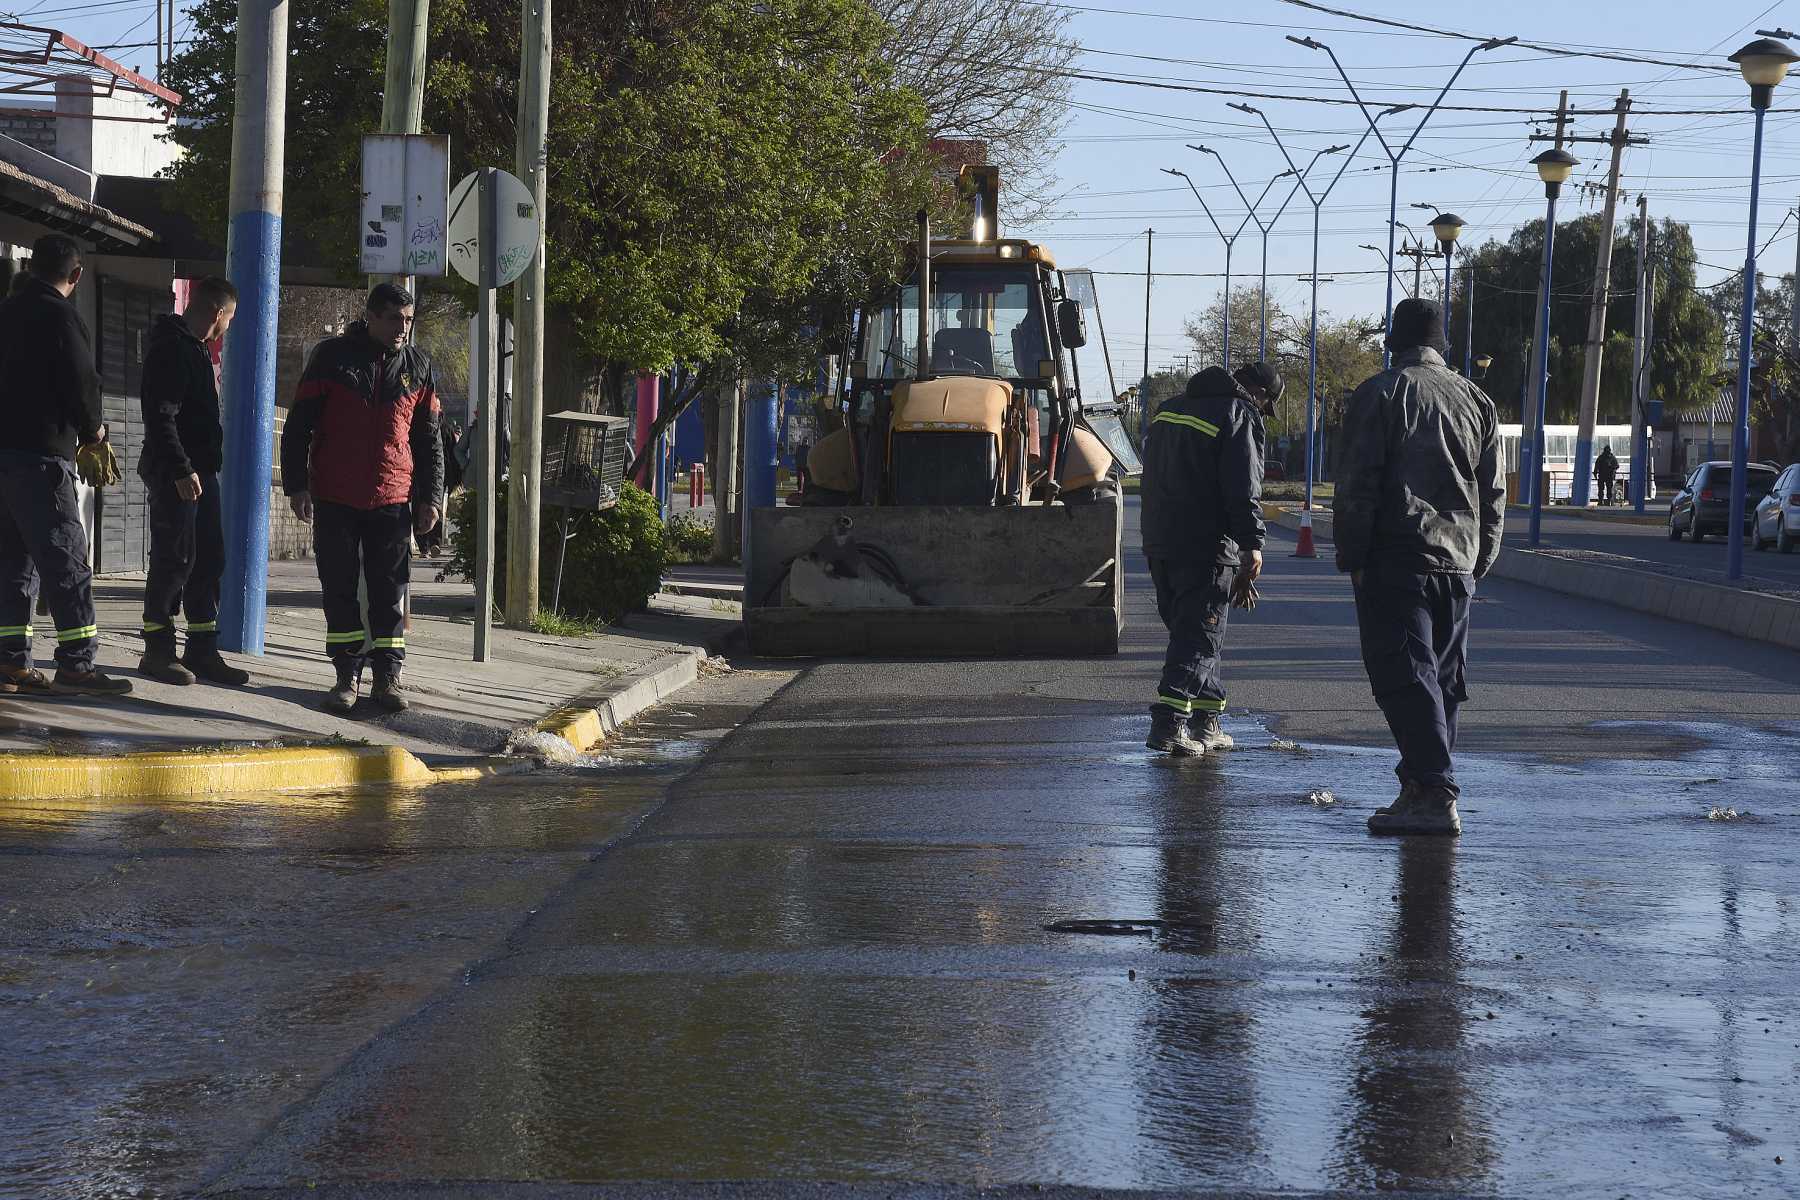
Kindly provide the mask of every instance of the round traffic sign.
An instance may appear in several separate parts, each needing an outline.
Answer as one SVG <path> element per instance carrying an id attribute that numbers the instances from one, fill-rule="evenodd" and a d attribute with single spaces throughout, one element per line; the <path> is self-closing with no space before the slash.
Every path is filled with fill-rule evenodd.
<path id="1" fill-rule="evenodd" d="M 528 267 L 539 245 L 539 214 L 531 191 L 515 176 L 503 170 L 495 173 L 498 189 L 497 248 L 495 286 L 504 286 L 517 280 Z M 449 196 L 448 249 L 451 267 L 466 281 L 479 285 L 480 244 L 479 195 L 479 172 L 473 172 L 461 179 Z"/>

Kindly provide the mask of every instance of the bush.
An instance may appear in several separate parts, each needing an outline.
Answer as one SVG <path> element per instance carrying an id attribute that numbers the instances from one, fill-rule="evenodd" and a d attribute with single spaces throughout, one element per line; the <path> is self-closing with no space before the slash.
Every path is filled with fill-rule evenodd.
<path id="1" fill-rule="evenodd" d="M 605 511 L 571 514 L 559 609 L 564 618 L 614 624 L 630 612 L 642 610 L 658 589 L 669 549 L 655 497 L 627 483 L 616 506 Z M 474 493 L 466 491 L 451 502 L 454 530 L 449 571 L 472 579 L 476 568 L 476 510 Z M 540 564 L 540 596 L 546 608 L 554 592 L 558 542 L 563 532 L 560 509 L 546 508 L 541 525 Z M 504 605 L 507 506 L 505 485 L 496 488 L 494 596 L 497 604 Z"/>
<path id="2" fill-rule="evenodd" d="M 713 546 L 714 524 L 689 511 L 672 514 L 666 529 L 670 564 L 689 564 L 706 562 L 710 558 Z"/>

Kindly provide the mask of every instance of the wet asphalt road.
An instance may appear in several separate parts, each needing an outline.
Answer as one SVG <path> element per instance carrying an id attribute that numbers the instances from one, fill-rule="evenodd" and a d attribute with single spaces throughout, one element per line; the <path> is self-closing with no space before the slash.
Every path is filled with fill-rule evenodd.
<path id="1" fill-rule="evenodd" d="M 1782 1196 L 1800 1191 L 1800 871 L 1800 657 L 1503 583 L 1480 593 L 1461 843 L 1369 840 L 1361 819 L 1392 794 L 1391 755 L 1356 662 L 1345 586 L 1324 565 L 1274 557 L 1264 605 L 1233 633 L 1231 728 L 1241 748 L 1196 764 L 1154 759 L 1140 747 L 1161 644 L 1140 576 L 1125 653 L 1103 662 L 831 663 L 707 678 L 588 770 L 401 797 L 4 813 L 0 1194 L 562 1195 L 528 1185 L 745 1182 L 730 1194 L 797 1195 L 800 1183 L 917 1184 L 921 1196 L 972 1187 L 1565 1196 Z M 1067 931 L 1079 921 L 1128 922 L 1115 936 Z"/>

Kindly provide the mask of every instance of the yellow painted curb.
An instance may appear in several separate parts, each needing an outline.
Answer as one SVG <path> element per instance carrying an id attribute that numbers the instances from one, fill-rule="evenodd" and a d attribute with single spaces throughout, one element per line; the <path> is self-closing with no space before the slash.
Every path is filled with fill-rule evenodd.
<path id="1" fill-rule="evenodd" d="M 425 784 L 481 777 L 479 767 L 435 772 L 410 752 L 393 746 L 342 746 L 152 752 L 117 755 L 0 755 L 0 803 L 13 800 L 176 798 L 246 792 L 313 791 L 369 784 Z"/>
<path id="2" fill-rule="evenodd" d="M 600 742 L 608 733 L 602 713 L 597 708 L 572 705 L 555 710 L 534 726 L 538 731 L 560 737 L 577 751 L 585 751 Z"/>

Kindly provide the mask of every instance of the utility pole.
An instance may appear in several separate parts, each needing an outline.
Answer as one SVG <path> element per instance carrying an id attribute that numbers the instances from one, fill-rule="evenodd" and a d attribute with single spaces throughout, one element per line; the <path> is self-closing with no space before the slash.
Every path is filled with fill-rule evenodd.
<path id="1" fill-rule="evenodd" d="M 1143 360 L 1143 374 L 1139 392 L 1140 428 L 1147 432 L 1150 418 L 1149 407 L 1149 396 L 1151 325 L 1151 293 L 1153 278 L 1152 258 L 1154 229 L 1149 227 L 1146 231 L 1145 314 Z"/>
<path id="2" fill-rule="evenodd" d="M 527 628 L 539 609 L 542 438 L 544 414 L 543 367 L 546 277 L 547 127 L 550 88 L 552 0 L 521 0 L 521 60 L 515 162 L 517 174 L 532 195 L 538 216 L 538 244 L 530 265 L 514 285 L 515 328 L 509 464 L 506 619 L 511 628 Z"/>
<path id="3" fill-rule="evenodd" d="M 1464 371 L 1465 378 L 1472 380 L 1474 315 L 1476 298 L 1475 293 L 1476 284 L 1474 262 L 1465 261 L 1465 275 L 1466 289 Z"/>
<path id="4" fill-rule="evenodd" d="M 1640 144 L 1646 139 L 1629 137 L 1625 127 L 1631 99 L 1628 90 L 1622 90 L 1615 106 L 1616 122 L 1610 137 L 1574 138 L 1568 140 L 1605 142 L 1611 151 L 1589 315 L 1570 505 L 1585 509 L 1589 499 L 1593 456 L 1593 433 L 1597 418 L 1606 329 L 1619 175 L 1623 150 L 1628 144 Z"/>
<path id="5" fill-rule="evenodd" d="M 1643 513 L 1646 502 L 1646 482 L 1648 475 L 1645 401 L 1647 393 L 1646 381 L 1649 337 L 1648 239 L 1647 197 L 1640 196 L 1638 205 L 1637 254 L 1637 272 L 1631 398 L 1632 447 L 1630 477 L 1631 501 L 1636 512 Z"/>
<path id="6" fill-rule="evenodd" d="M 390 134 L 417 134 L 422 132 L 422 107 L 430 0 L 389 0 L 389 20 L 381 131 Z M 412 292 L 416 284 L 413 276 L 386 277 Z"/>
<path id="7" fill-rule="evenodd" d="M 1148 380 L 1150 373 L 1149 363 L 1150 357 L 1151 329 L 1151 293 L 1153 277 L 1152 257 L 1154 228 L 1146 229 L 1145 317 L 1144 349 L 1143 358 L 1143 379 Z"/>
<path id="8" fill-rule="evenodd" d="M 1796 264 L 1790 298 L 1793 346 L 1791 353 L 1800 361 L 1800 237 L 1797 237 Z M 1795 443 L 1797 417 L 1800 418 L 1800 397 L 1791 397 L 1787 406 L 1786 436 L 1790 447 Z M 1800 223 L 1800 208 L 1796 208 L 1792 213 Z"/>
<path id="9" fill-rule="evenodd" d="M 389 0 L 388 47 L 383 98 L 382 132 L 397 134 L 419 133 L 422 129 L 422 107 L 430 0 Z"/>
<path id="10" fill-rule="evenodd" d="M 275 398 L 284 165 L 286 79 L 290 9 L 287 0 L 239 0 L 235 68 L 236 84 L 232 139 L 227 273 L 239 291 L 238 316 L 229 333 L 223 361 L 225 450 L 220 492 L 230 500 L 224 506 L 225 561 L 219 617 L 220 646 L 228 651 L 261 655 L 264 647 Z"/>
<path id="11" fill-rule="evenodd" d="M 1531 403 L 1529 397 L 1542 393 L 1548 379 L 1550 278 L 1553 268 L 1554 228 L 1554 197 L 1545 224 L 1546 255 L 1537 295 L 1538 331 L 1526 372 L 1527 388 L 1522 392 L 1521 409 L 1522 436 L 1520 444 L 1521 500 L 1533 508 L 1534 513 L 1541 511 L 1542 504 L 1536 494 L 1544 481 L 1542 448 L 1546 441 L 1542 425 L 1547 423 L 1547 416 L 1541 421 L 1537 405 Z M 1555 149 L 1562 149 L 1565 140 L 1568 120 L 1568 94 L 1566 89 L 1560 93 L 1556 118 Z M 1531 541 L 1535 545 L 1538 538 L 1533 534 Z"/>
<path id="12" fill-rule="evenodd" d="M 1401 247 L 1396 253 L 1401 256 L 1408 257 L 1414 261 L 1414 279 L 1412 291 L 1412 295 L 1423 299 L 1422 285 L 1423 263 L 1426 257 L 1437 257 L 1423 247 L 1414 245 Z"/>

